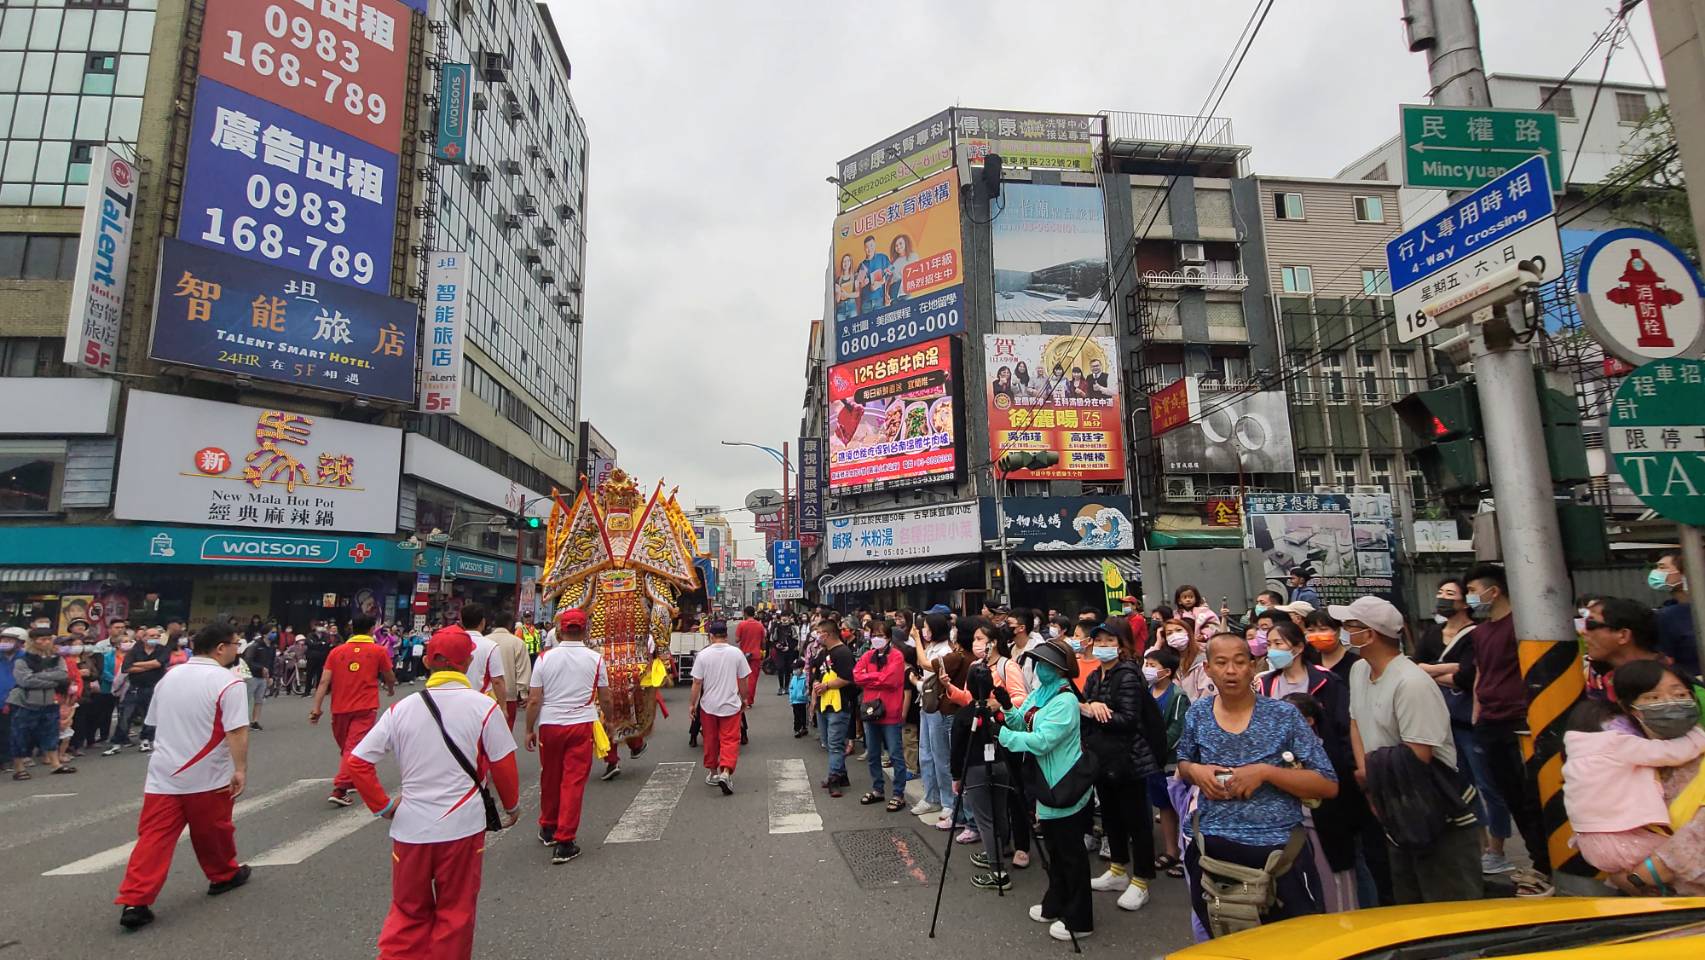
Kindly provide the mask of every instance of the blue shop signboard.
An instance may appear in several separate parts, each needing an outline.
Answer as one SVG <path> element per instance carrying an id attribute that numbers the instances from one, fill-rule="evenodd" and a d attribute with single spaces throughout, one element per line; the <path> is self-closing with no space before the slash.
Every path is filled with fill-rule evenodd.
<path id="1" fill-rule="evenodd" d="M 412 403 L 415 389 L 417 309 L 412 303 L 321 280 L 297 272 L 265 266 L 168 238 L 164 241 L 151 356 L 156 359 L 267 380 L 363 396 Z"/>

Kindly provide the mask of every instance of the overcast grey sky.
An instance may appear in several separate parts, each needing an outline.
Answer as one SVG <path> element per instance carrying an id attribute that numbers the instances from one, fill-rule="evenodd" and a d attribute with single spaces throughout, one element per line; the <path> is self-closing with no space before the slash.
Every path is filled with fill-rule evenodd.
<path id="1" fill-rule="evenodd" d="M 1112 110 L 1195 115 L 1253 6 L 1255 0 L 1076 0 L 1072 3 L 942 0 L 899 3 L 804 0 L 549 0 L 573 66 L 572 92 L 590 133 L 583 412 L 620 450 L 620 463 L 647 485 L 661 477 L 680 486 L 683 503 L 737 507 L 750 489 L 779 485 L 779 469 L 759 451 L 718 446 L 721 439 L 780 445 L 797 437 L 810 322 L 821 315 L 835 188 L 824 182 L 838 160 L 950 105 L 1069 112 Z M 1427 89 L 1424 57 L 1406 52 L 1398 0 L 1280 0 L 1218 112 L 1230 120 L 1257 173 L 1328 176 L 1396 132 L 1397 103 L 1421 101 Z M 1483 41 L 1489 71 L 1560 76 L 1574 64 L 1611 16 L 1606 0 L 1480 0 Z M 1653 72 L 1660 70 L 1647 13 L 1633 14 L 1633 32 Z M 1611 79 L 1646 80 L 1630 48 L 1612 61 Z M 1575 78 L 1595 82 L 1602 63 L 1596 56 Z"/>

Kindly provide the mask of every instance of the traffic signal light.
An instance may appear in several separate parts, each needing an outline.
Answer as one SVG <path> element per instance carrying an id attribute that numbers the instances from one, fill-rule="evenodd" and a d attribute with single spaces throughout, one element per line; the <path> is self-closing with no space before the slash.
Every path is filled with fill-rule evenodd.
<path id="1" fill-rule="evenodd" d="M 1394 402 L 1393 408 L 1400 419 L 1416 436 L 1417 441 L 1411 450 L 1429 484 L 1441 492 L 1450 493 L 1480 490 L 1489 484 L 1483 445 L 1483 436 L 1478 402 L 1473 381 L 1463 380 L 1438 389 L 1419 391 Z"/>
<path id="2" fill-rule="evenodd" d="M 543 528 L 544 524 L 544 519 L 536 516 L 525 516 L 512 519 L 509 526 L 513 529 L 528 531 L 535 531 Z"/>
<path id="3" fill-rule="evenodd" d="M 1010 473 L 1022 470 L 1040 470 L 1056 466 L 1060 461 L 1060 453 L 1050 450 L 1035 452 L 1010 452 L 999 458 L 998 465 L 1003 472 Z"/>

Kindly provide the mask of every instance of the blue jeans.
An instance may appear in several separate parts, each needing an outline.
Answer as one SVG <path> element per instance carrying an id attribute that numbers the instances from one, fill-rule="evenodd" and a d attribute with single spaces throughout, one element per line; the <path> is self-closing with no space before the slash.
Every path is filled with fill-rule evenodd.
<path id="1" fill-rule="evenodd" d="M 885 747 L 892 762 L 893 778 L 892 796 L 901 799 L 904 795 L 904 787 L 909 778 L 902 745 L 901 723 L 881 724 L 866 722 L 865 726 L 868 766 L 872 779 L 872 791 L 878 794 L 884 794 L 885 781 L 882 754 Z"/>
<path id="2" fill-rule="evenodd" d="M 1465 764 L 1465 772 L 1477 791 L 1479 799 L 1477 812 L 1491 836 L 1501 839 L 1508 839 L 1512 831 L 1512 824 L 1508 808 L 1499 794 L 1485 766 L 1485 755 L 1476 742 L 1472 729 L 1453 725 L 1453 736 L 1460 764 Z"/>
<path id="3" fill-rule="evenodd" d="M 138 715 L 146 717 L 154 689 L 153 686 L 139 686 L 133 683 L 127 686 L 118 710 L 117 728 L 109 742 L 113 745 L 128 745 L 130 741 L 130 725 L 132 718 Z M 152 740 L 154 729 L 145 723 L 141 733 L 141 740 Z"/>
<path id="4" fill-rule="evenodd" d="M 946 805 L 951 804 L 953 796 L 951 784 L 949 737 L 951 718 L 943 713 L 921 713 L 919 751 L 925 790 L 925 802 Z"/>
<path id="5" fill-rule="evenodd" d="M 11 718 L 9 734 L 11 757 L 28 760 L 38 749 L 45 754 L 56 752 L 59 747 L 59 710 L 56 705 L 42 708 L 13 705 L 10 712 Z"/>
<path id="6" fill-rule="evenodd" d="M 847 770 L 845 749 L 851 726 L 852 716 L 848 709 L 821 713 L 822 723 L 825 729 L 829 756 L 828 761 L 828 769 L 831 776 L 846 777 Z"/>

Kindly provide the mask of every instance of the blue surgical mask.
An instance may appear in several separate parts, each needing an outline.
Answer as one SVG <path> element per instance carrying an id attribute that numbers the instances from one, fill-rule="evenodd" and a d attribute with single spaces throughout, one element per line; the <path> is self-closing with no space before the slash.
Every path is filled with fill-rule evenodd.
<path id="1" fill-rule="evenodd" d="M 1269 608 L 1264 605 L 1256 604 L 1253 609 L 1255 616 L 1258 618 L 1268 611 Z"/>
<path id="2" fill-rule="evenodd" d="M 1082 641 L 1074 636 L 1073 638 L 1069 638 L 1067 642 L 1074 653 L 1082 653 Z"/>
<path id="3" fill-rule="evenodd" d="M 1266 654 L 1269 664 L 1274 670 L 1283 670 L 1294 661 L 1295 654 L 1288 649 L 1269 648 Z"/>
<path id="4" fill-rule="evenodd" d="M 1346 628 L 1341 627 L 1339 631 L 1339 641 L 1341 646 L 1346 647 L 1351 646 L 1351 632 Z"/>
<path id="5" fill-rule="evenodd" d="M 1093 649 L 1093 655 L 1096 660 L 1104 663 L 1108 663 L 1117 659 L 1118 653 L 1117 648 L 1097 647 Z"/>
<path id="6" fill-rule="evenodd" d="M 1655 591 L 1670 593 L 1672 589 L 1668 583 L 1668 574 L 1664 571 L 1657 569 L 1653 569 L 1648 573 L 1647 582 L 1649 587 Z"/>
<path id="7" fill-rule="evenodd" d="M 1470 618 L 1475 621 L 1483 621 L 1489 618 L 1491 614 L 1491 604 L 1486 602 L 1479 594 L 1470 592 L 1465 598 Z"/>

